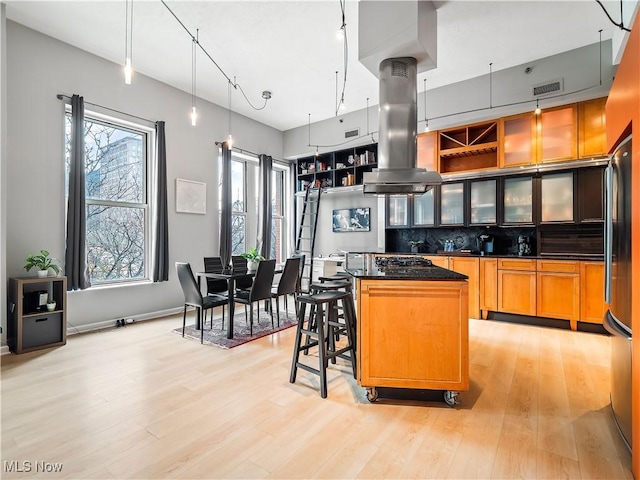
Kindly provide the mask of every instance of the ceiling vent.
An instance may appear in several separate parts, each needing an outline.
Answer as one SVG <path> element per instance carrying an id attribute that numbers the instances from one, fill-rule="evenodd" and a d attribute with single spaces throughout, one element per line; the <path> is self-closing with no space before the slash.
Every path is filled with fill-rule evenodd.
<path id="1" fill-rule="evenodd" d="M 345 137 L 346 139 L 350 138 L 359 137 L 359 130 L 358 128 L 346 131 L 345 132 Z"/>
<path id="2" fill-rule="evenodd" d="M 563 83 L 563 79 L 554 80 L 533 86 L 533 96 L 536 97 L 562 92 L 564 91 Z"/>

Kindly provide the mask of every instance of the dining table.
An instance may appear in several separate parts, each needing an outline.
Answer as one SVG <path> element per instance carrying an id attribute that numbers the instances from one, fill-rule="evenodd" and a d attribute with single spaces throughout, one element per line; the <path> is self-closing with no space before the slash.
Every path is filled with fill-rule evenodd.
<path id="1" fill-rule="evenodd" d="M 227 281 L 228 295 L 229 320 L 227 323 L 227 338 L 232 340 L 234 329 L 235 295 L 235 285 L 237 279 L 255 276 L 257 269 L 252 270 L 245 268 L 236 269 L 228 268 L 218 272 L 196 272 L 198 286 L 200 289 L 202 277 L 216 279 L 223 279 Z M 282 265 L 276 265 L 275 274 L 282 273 L 283 269 Z M 197 316 L 195 328 L 199 329 L 201 328 L 199 316 Z"/>

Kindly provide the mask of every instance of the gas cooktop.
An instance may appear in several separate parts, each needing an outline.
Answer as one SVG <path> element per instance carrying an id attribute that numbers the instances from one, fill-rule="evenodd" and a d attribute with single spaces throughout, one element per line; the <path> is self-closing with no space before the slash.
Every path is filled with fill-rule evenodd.
<path id="1" fill-rule="evenodd" d="M 387 257 L 375 257 L 375 263 L 378 270 L 383 272 L 388 271 L 409 270 L 413 271 L 431 268 L 433 266 L 431 260 L 420 257 L 396 256 L 391 256 Z"/>

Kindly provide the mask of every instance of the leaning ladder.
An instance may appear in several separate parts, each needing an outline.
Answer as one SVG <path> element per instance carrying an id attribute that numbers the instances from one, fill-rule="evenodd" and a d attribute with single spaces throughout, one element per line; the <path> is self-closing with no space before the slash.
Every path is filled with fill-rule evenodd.
<path id="1" fill-rule="evenodd" d="M 298 232 L 295 249 L 295 253 L 306 256 L 301 276 L 301 290 L 308 293 L 311 284 L 313 272 L 313 263 L 317 224 L 321 193 L 321 188 L 315 188 L 309 187 L 306 191 L 302 208 Z"/>

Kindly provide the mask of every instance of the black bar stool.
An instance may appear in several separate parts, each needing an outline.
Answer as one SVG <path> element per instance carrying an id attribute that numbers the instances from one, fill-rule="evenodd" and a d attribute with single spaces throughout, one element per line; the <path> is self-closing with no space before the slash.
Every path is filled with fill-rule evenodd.
<path id="1" fill-rule="evenodd" d="M 348 292 L 351 296 L 352 288 L 352 282 L 343 277 L 342 279 L 333 281 L 327 281 L 319 283 L 312 283 L 310 286 L 310 293 L 315 294 L 325 291 L 336 291 L 340 290 Z M 341 328 L 335 329 L 334 334 L 334 338 L 329 338 L 328 340 L 331 344 L 340 339 L 340 334 L 345 334 L 348 327 L 346 323 L 341 324 Z M 337 301 L 333 306 L 336 310 L 336 320 L 344 319 L 344 303 L 348 300 L 343 299 L 338 305 Z M 315 328 L 314 318 L 315 306 L 312 305 L 310 311 L 310 318 L 312 318 L 312 322 L 310 324 L 310 330 Z M 305 344 L 309 344 L 311 338 L 307 336 Z M 335 358 L 330 359 L 334 365 L 336 362 Z M 351 308 L 355 313 L 355 305 Z M 349 301 L 353 304 L 353 297 Z M 320 277 L 320 279 L 325 278 L 330 278 L 328 277 Z M 353 338 L 355 338 L 355 329 L 354 334 Z M 308 354 L 306 351 L 304 355 Z"/>
<path id="2" fill-rule="evenodd" d="M 298 367 L 320 376 L 320 386 L 322 399 L 327 397 L 327 386 L 326 371 L 329 359 L 335 364 L 335 358 L 339 357 L 350 361 L 352 366 L 354 378 L 357 378 L 355 335 L 355 311 L 351 294 L 344 291 L 332 290 L 309 295 L 301 295 L 297 298 L 300 304 L 291 371 L 290 376 L 290 382 L 295 383 Z M 300 352 L 308 353 L 309 349 L 318 346 L 319 365 L 317 369 L 300 362 Z M 337 349 L 334 340 L 336 334 L 339 329 L 344 329 L 347 339 L 347 345 Z M 338 321 L 336 305 L 338 301 L 342 301 L 346 326 Z M 308 319 L 304 318 L 307 304 L 311 306 L 311 311 Z M 307 342 L 302 346 L 302 336 L 307 335 Z"/>
<path id="3" fill-rule="evenodd" d="M 339 280 L 351 279 L 351 275 L 349 273 L 345 272 L 337 272 L 336 274 L 318 277 L 318 280 L 321 282 Z"/>

